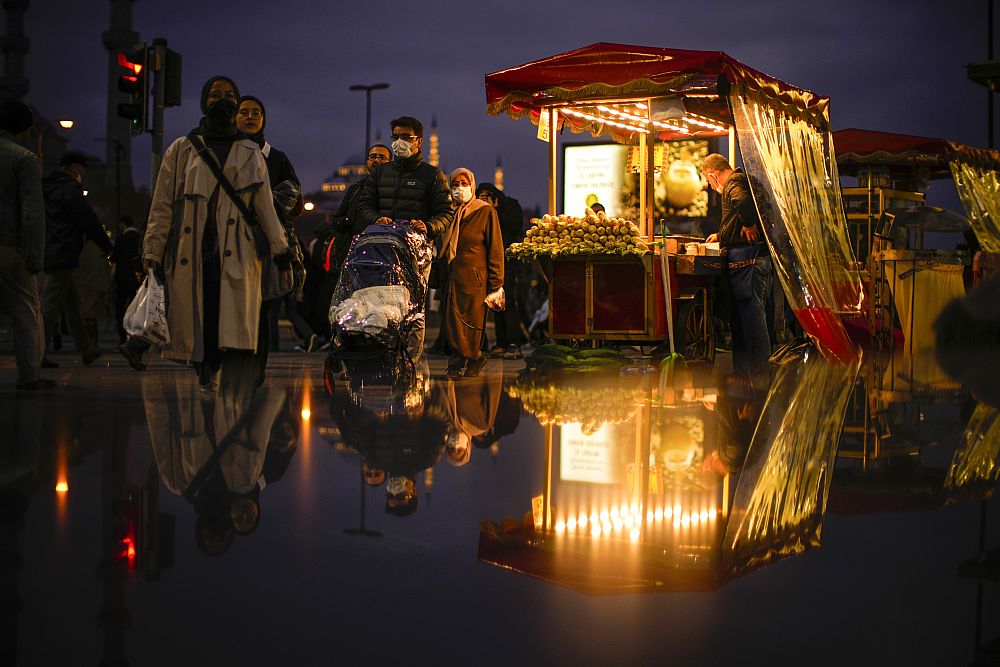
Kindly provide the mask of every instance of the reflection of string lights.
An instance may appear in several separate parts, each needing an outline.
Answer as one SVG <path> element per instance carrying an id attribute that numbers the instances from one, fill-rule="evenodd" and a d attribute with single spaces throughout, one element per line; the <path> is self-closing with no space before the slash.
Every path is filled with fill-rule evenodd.
<path id="1" fill-rule="evenodd" d="M 696 511 L 683 509 L 681 505 L 650 508 L 635 504 L 631 505 L 622 504 L 601 508 L 599 512 L 572 514 L 556 519 L 553 528 L 556 534 L 570 534 L 583 535 L 587 533 L 594 537 L 618 535 L 636 541 L 641 530 L 643 518 L 648 528 L 655 529 L 659 526 L 666 527 L 672 526 L 675 530 L 686 530 L 714 522 L 718 519 L 719 511 L 713 507 Z"/>

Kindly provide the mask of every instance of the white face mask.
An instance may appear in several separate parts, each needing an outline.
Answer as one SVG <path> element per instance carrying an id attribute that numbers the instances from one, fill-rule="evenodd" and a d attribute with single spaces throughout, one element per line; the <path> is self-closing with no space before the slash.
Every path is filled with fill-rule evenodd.
<path id="1" fill-rule="evenodd" d="M 457 186 L 452 189 L 452 197 L 455 202 L 462 204 L 466 203 L 472 199 L 472 191 L 471 186 Z"/>
<path id="2" fill-rule="evenodd" d="M 404 477 L 390 477 L 386 486 L 387 493 L 394 495 L 405 495 L 408 491 L 407 479 Z"/>
<path id="3" fill-rule="evenodd" d="M 413 154 L 410 142 L 402 139 L 396 139 L 391 143 L 392 150 L 395 156 L 399 158 L 407 158 Z"/>

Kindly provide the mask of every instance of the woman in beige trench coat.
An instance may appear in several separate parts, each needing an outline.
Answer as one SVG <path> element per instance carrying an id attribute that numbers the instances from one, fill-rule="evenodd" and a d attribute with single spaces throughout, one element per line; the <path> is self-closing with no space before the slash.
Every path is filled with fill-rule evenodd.
<path id="1" fill-rule="evenodd" d="M 162 353 L 165 358 L 194 363 L 204 389 L 212 390 L 219 386 L 219 374 L 225 355 L 249 355 L 256 349 L 261 301 L 261 260 L 257 257 L 252 230 L 230 197 L 222 190 L 205 160 L 198 154 L 189 136 L 176 139 L 166 150 L 155 184 L 143 247 L 144 264 L 164 267 L 168 299 L 167 318 L 171 341 Z M 236 131 L 235 120 L 239 94 L 234 83 L 226 77 L 212 77 L 201 91 L 204 116 L 196 132 L 223 166 L 223 172 L 264 230 L 277 266 L 290 270 L 290 257 L 285 235 L 274 209 L 265 161 L 259 147 Z M 228 151 L 223 160 L 219 154 Z"/>

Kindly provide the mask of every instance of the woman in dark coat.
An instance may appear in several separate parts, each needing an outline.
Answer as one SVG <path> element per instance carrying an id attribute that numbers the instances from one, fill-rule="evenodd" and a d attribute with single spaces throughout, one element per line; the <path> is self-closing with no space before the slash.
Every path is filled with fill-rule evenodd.
<path id="1" fill-rule="evenodd" d="M 504 250 L 497 212 L 490 204 L 474 198 L 475 178 L 471 170 L 460 168 L 452 172 L 449 180 L 452 198 L 456 208 L 453 222 L 443 235 L 442 246 L 443 257 L 449 266 L 446 304 L 443 320 L 446 339 L 452 351 L 447 374 L 452 378 L 477 376 L 487 360 L 481 349 L 488 307 L 503 310 Z"/>
<path id="2" fill-rule="evenodd" d="M 279 351 L 279 331 L 278 322 L 281 306 L 285 305 L 286 314 L 298 334 L 303 340 L 303 348 L 309 351 L 322 343 L 305 320 L 298 314 L 298 303 L 302 299 L 305 276 L 302 249 L 294 228 L 294 220 L 302 213 L 303 205 L 299 180 L 289 159 L 285 153 L 273 147 L 265 138 L 266 110 L 260 99 L 253 96 L 241 96 L 237 120 L 238 129 L 260 146 L 267 165 L 270 184 L 275 201 L 275 208 L 283 225 L 292 255 L 294 277 L 293 290 L 285 294 L 274 294 L 274 286 L 266 282 L 259 337 L 258 356 L 261 366 L 261 381 L 270 351 Z"/>

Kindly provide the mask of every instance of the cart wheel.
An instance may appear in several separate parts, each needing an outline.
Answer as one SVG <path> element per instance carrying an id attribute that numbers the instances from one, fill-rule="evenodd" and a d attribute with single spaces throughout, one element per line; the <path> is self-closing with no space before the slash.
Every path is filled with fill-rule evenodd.
<path id="1" fill-rule="evenodd" d="M 698 298 L 683 302 L 679 307 L 675 325 L 676 349 L 688 360 L 704 360 L 710 364 L 714 363 L 715 353 L 715 333 L 713 323 L 706 315 L 703 300 Z"/>

